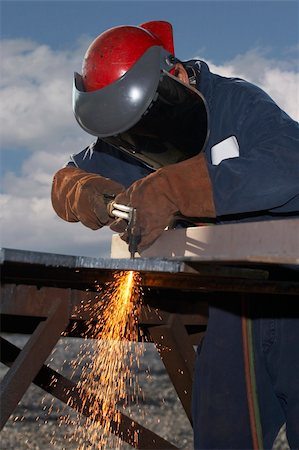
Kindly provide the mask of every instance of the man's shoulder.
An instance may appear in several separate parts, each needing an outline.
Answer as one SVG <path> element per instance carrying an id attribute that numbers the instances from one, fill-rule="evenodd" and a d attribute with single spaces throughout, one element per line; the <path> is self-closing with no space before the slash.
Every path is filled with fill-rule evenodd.
<path id="1" fill-rule="evenodd" d="M 204 90 L 210 99 L 216 100 L 227 101 L 231 102 L 242 97 L 243 101 L 248 102 L 255 98 L 260 98 L 268 94 L 255 84 L 247 80 L 240 77 L 228 76 L 214 72 L 206 62 L 201 60 L 192 60 L 187 63 L 197 68 L 200 75 L 199 90 Z"/>
<path id="2" fill-rule="evenodd" d="M 255 84 L 249 81 L 242 78 L 236 77 L 226 77 L 221 75 L 215 74 L 211 74 L 213 77 L 213 82 L 214 88 L 218 88 L 229 91 L 233 94 L 236 93 L 236 94 L 243 93 L 252 96 L 259 96 L 268 95 L 262 89 Z"/>
<path id="3" fill-rule="evenodd" d="M 213 81 L 213 101 L 214 105 L 228 105 L 232 111 L 236 111 L 247 113 L 258 105 L 263 106 L 272 111 L 277 110 L 277 113 L 279 109 L 276 103 L 263 89 L 251 82 L 241 78 L 231 77 L 224 77 L 216 75 Z"/>

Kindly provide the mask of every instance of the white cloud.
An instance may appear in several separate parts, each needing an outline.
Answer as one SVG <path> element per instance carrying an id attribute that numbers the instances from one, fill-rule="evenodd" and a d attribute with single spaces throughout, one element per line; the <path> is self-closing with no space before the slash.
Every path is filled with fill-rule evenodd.
<path id="1" fill-rule="evenodd" d="M 92 231 L 79 224 L 69 224 L 58 218 L 52 208 L 50 200 L 51 179 L 55 171 L 63 165 L 70 154 L 79 151 L 94 139 L 82 131 L 75 121 L 71 108 L 72 75 L 74 70 L 80 71 L 81 61 L 88 42 L 87 37 L 71 51 L 55 51 L 48 47 L 30 41 L 18 40 L 4 41 L 2 45 L 2 74 L 0 94 L 1 104 L 1 146 L 9 151 L 19 147 L 27 148 L 31 153 L 29 158 L 23 163 L 20 177 L 11 172 L 5 174 L 2 183 L 4 193 L 0 197 L 0 205 L 2 217 L 1 245 L 7 247 L 70 254 L 78 254 L 103 257 L 109 255 L 111 233 L 109 229 Z M 253 50 L 220 66 L 208 61 L 211 71 L 226 76 L 239 76 L 255 83 L 263 88 L 294 118 L 299 119 L 298 104 L 298 70 L 291 59 L 281 62 L 268 59 L 263 53 Z M 16 160 L 16 169 L 19 168 Z"/>
<path id="2" fill-rule="evenodd" d="M 1 139 L 3 147 L 16 146 L 25 146 L 34 152 L 44 148 L 45 143 L 51 142 L 53 146 L 52 151 L 59 151 L 59 145 L 66 135 L 88 140 L 88 136 L 77 125 L 71 109 L 72 83 L 73 72 L 80 69 L 84 52 L 82 43 L 78 48 L 68 51 L 55 51 L 45 45 L 39 45 L 31 41 L 17 39 L 19 40 L 4 40 L 1 47 L 2 51 L 1 83 L 0 98 L 0 117 L 2 130 Z"/>
<path id="3" fill-rule="evenodd" d="M 46 195 L 42 197 L 33 195 L 30 197 L 23 197 L 13 194 L 4 194 L 0 196 L 0 216 L 2 231 L 2 246 L 17 249 L 48 252 L 64 254 L 94 256 L 99 257 L 108 257 L 110 254 L 110 243 L 112 232 L 108 229 L 97 230 L 95 231 L 90 230 L 79 223 L 68 223 L 63 221 L 56 216 L 52 209 L 50 202 L 50 197 Z"/>

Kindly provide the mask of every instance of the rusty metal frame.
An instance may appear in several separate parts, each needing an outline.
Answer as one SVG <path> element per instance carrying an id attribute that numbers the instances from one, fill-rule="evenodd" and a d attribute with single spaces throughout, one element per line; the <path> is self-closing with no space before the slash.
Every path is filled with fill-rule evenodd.
<path id="1" fill-rule="evenodd" d="M 53 349 L 67 325 L 69 320 L 69 293 L 64 290 L 52 288 L 48 300 L 46 310 L 46 319 L 40 322 L 36 328 L 28 341 L 13 363 L 11 367 L 2 380 L 0 390 L 0 404 L 1 410 L 0 429 L 2 429 L 29 386 L 40 370 L 43 364 Z"/>
<path id="2" fill-rule="evenodd" d="M 43 365 L 37 375 L 31 381 L 38 386 L 75 410 L 86 417 L 90 417 L 91 405 L 97 402 L 96 397 L 89 394 L 84 401 L 84 406 L 82 400 L 82 389 L 80 389 L 81 395 L 75 383 L 47 366 Z M 148 450 L 156 448 L 163 450 L 178 448 L 162 438 L 155 433 L 147 429 L 137 422 L 120 412 L 120 422 L 118 423 L 111 421 L 110 425 L 111 431 L 122 440 L 132 445 L 133 444 L 136 432 L 138 436 L 138 446 L 133 445 L 136 449 Z M 12 360 L 15 362 L 21 353 L 19 348 L 2 338 L 1 339 L 1 361 L 11 368 Z M 101 415 L 97 418 L 93 417 L 93 421 L 101 421 Z"/>
<path id="3" fill-rule="evenodd" d="M 177 314 L 171 314 L 166 324 L 149 327 L 149 332 L 155 344 L 179 398 L 189 420 L 192 426 L 191 407 L 191 396 L 193 376 L 196 354 L 185 327 Z"/>
<path id="4" fill-rule="evenodd" d="M 81 323 L 89 323 L 92 313 L 93 303 L 98 301 L 99 294 L 95 292 L 84 292 L 76 290 L 45 287 L 39 289 L 35 286 L 5 284 L 1 286 L 2 314 L 6 317 L 14 317 L 18 316 L 30 318 L 34 317 L 41 321 L 36 329 L 42 328 L 48 333 L 53 331 L 51 322 L 43 319 L 48 315 L 48 307 L 56 303 L 68 305 L 67 312 L 62 326 L 57 328 L 56 339 L 54 344 L 47 343 L 48 350 L 38 357 L 40 370 L 31 375 L 26 385 L 19 384 L 20 379 L 31 363 L 30 359 L 25 358 L 24 363 L 19 369 L 19 377 L 15 377 L 14 367 L 25 349 L 21 350 L 1 337 L 1 361 L 11 368 L 7 375 L 13 382 L 13 389 L 17 396 L 15 402 L 6 407 L 3 416 L 2 428 L 29 385 L 31 381 L 84 416 L 89 417 L 89 406 L 97 400 L 90 397 L 83 407 L 76 384 L 52 369 L 42 364 L 49 354 L 61 335 L 75 335 L 73 325 L 68 327 L 69 320 L 74 320 Z M 192 369 L 189 370 L 188 379 L 184 376 L 182 381 L 176 382 L 176 375 L 178 367 L 187 374 L 185 367 L 188 362 L 186 358 L 186 345 L 194 351 L 185 327 L 187 324 L 204 326 L 207 320 L 205 302 L 202 308 L 195 307 L 195 314 L 191 314 L 190 306 L 186 300 L 186 307 L 188 314 L 184 314 L 181 319 L 175 314 L 150 306 L 151 300 L 155 303 L 156 299 L 154 295 L 142 308 L 139 324 L 149 335 L 151 340 L 156 346 L 161 356 L 169 376 L 175 387 L 183 406 L 191 420 L 190 409 L 192 376 Z M 122 413 L 120 413 L 121 420 L 119 424 L 111 422 L 111 432 L 134 447 L 140 449 L 173 449 L 177 447 Z M 161 343 L 161 331 L 167 338 L 167 343 L 172 349 L 172 358 L 168 358 Z M 3 405 L 6 404 L 6 398 L 11 390 L 4 383 L 2 387 L 3 393 Z M 31 355 L 35 353 L 35 347 L 30 345 L 27 353 Z M 138 443 L 134 441 L 134 433 L 138 433 Z M 59 302 L 55 301 L 55 294 L 59 295 Z M 184 344 L 176 339 L 176 334 L 179 339 L 184 339 Z M 26 345 L 33 339 L 35 331 Z M 67 329 L 72 329 L 72 333 L 68 333 Z M 188 395 L 184 395 L 184 390 L 188 391 Z M 89 304 L 87 310 L 83 305 Z M 42 348 L 45 342 L 40 341 Z"/>
<path id="5" fill-rule="evenodd" d="M 239 296 L 243 293 L 253 293 L 299 296 L 298 271 L 288 267 L 266 264 L 230 265 L 201 263 L 197 261 L 140 260 L 136 261 L 91 259 L 18 251 L 1 251 L 0 258 L 2 267 L 1 292 L 1 313 L 10 325 L 8 332 L 25 332 L 25 321 L 30 320 L 32 336 L 21 351 L 4 340 L 3 344 L 2 361 L 10 367 L 1 384 L 1 403 L 4 407 L 1 425 L 5 423 L 32 381 L 84 415 L 88 416 L 88 408 L 81 411 L 81 402 L 74 383 L 43 364 L 61 336 L 86 336 L 87 323 L 92 319 L 93 305 L 98 302 L 100 294 L 95 288 L 95 280 L 103 287 L 112 280 L 115 270 L 140 270 L 141 282 L 144 289 L 143 304 L 139 320 L 140 327 L 157 349 L 189 420 L 191 423 L 191 390 L 195 356 L 193 345 L 202 337 L 207 321 L 207 301 L 221 299 L 230 293 L 230 298 Z M 112 432 L 136 448 L 144 449 L 177 448 L 149 430 L 122 414 L 121 426 L 112 423 Z M 132 435 L 139 429 L 139 444 L 132 444 Z M 53 376 L 56 381 L 53 385 Z"/>

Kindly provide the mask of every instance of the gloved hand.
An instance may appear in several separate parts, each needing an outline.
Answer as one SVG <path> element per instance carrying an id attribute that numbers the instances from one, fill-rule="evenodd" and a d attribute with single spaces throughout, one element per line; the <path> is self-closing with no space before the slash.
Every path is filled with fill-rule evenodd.
<path id="1" fill-rule="evenodd" d="M 111 195 L 117 195 L 125 189 L 122 185 L 108 178 L 95 174 L 86 172 L 78 168 L 69 166 L 59 170 L 55 175 L 52 186 L 52 204 L 54 209 L 59 216 L 65 220 L 71 222 L 82 222 L 85 226 L 94 230 L 98 229 L 113 222 L 115 218 L 109 216 L 104 198 L 104 194 Z"/>
<path id="2" fill-rule="evenodd" d="M 137 212 L 137 221 L 136 226 L 140 229 L 141 239 L 138 248 L 138 252 L 147 248 L 160 236 L 163 231 L 170 223 L 174 216 L 178 212 L 187 217 L 216 217 L 215 208 L 213 198 L 212 187 L 204 154 L 200 153 L 199 155 L 179 163 L 167 166 L 162 168 L 142 179 L 135 182 L 124 192 L 116 196 L 115 203 L 124 204 L 136 208 Z M 122 232 L 125 228 L 124 221 L 118 220 L 111 224 L 110 228 L 117 232 Z M 125 231 L 121 237 L 128 242 L 128 233 Z"/>

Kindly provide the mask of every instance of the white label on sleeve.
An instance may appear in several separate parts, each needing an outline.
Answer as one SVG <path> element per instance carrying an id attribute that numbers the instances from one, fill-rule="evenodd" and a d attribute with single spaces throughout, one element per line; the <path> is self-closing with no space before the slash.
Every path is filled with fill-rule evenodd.
<path id="1" fill-rule="evenodd" d="M 237 139 L 235 136 L 230 136 L 230 137 L 213 146 L 211 149 L 211 156 L 212 164 L 215 165 L 219 165 L 222 161 L 230 158 L 234 158 L 239 157 L 239 147 Z"/>

